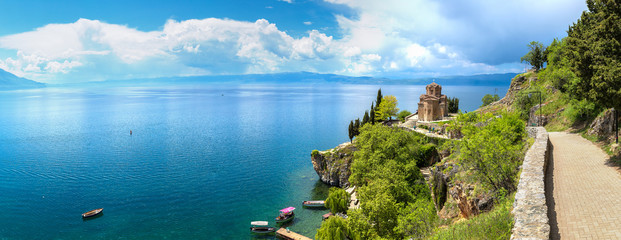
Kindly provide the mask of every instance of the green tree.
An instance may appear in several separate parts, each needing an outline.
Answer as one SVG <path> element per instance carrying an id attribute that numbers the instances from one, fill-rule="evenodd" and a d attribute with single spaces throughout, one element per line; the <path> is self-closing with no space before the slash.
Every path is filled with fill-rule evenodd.
<path id="1" fill-rule="evenodd" d="M 427 199 L 431 201 L 429 189 L 417 165 L 421 157 L 421 145 L 424 141 L 419 135 L 396 128 L 389 127 L 378 125 L 363 125 L 360 134 L 357 138 L 357 150 L 354 154 L 354 160 L 351 167 L 350 184 L 358 187 L 357 194 L 361 204 L 360 209 L 349 211 L 348 225 L 353 239 L 376 239 L 380 238 L 395 239 L 403 239 L 404 235 L 397 227 L 399 214 L 408 203 L 413 203 L 418 199 Z"/>
<path id="2" fill-rule="evenodd" d="M 420 199 L 415 202 L 408 204 L 407 207 L 402 210 L 398 218 L 398 224 L 397 228 L 400 234 L 412 239 L 423 239 L 432 233 L 436 225 L 437 219 L 436 210 L 434 204 L 430 201 L 426 199 Z"/>
<path id="3" fill-rule="evenodd" d="M 521 58 L 521 62 L 526 62 L 528 63 L 537 71 L 543 67 L 543 65 L 546 61 L 544 55 L 545 47 L 540 43 L 535 41 L 531 41 L 527 47 L 530 49 L 528 53 Z"/>
<path id="4" fill-rule="evenodd" d="M 378 91 L 375 103 L 376 108 L 375 111 L 376 109 L 376 113 L 383 99 L 383 95 L 382 94 L 381 89 L 382 88 L 378 89 Z"/>
<path id="5" fill-rule="evenodd" d="M 355 136 L 354 125 L 353 121 L 350 121 L 350 123 L 348 129 L 348 135 L 350 139 L 350 142 L 353 142 L 353 137 Z"/>
<path id="6" fill-rule="evenodd" d="M 579 77 L 569 84 L 570 92 L 574 94 L 577 100 L 584 98 L 593 101 L 605 107 L 613 107 L 621 110 L 621 2 L 613 0 L 587 0 L 587 6 L 589 10 L 584 12 L 578 21 L 569 28 L 567 39 L 567 49 L 569 53 L 569 69 Z"/>
<path id="7" fill-rule="evenodd" d="M 345 212 L 348 210 L 348 206 L 350 198 L 349 194 L 344 190 L 340 188 L 335 187 L 331 187 L 333 188 L 330 188 L 328 197 L 325 202 L 325 204 L 326 208 L 330 209 L 333 213 Z"/>
<path id="8" fill-rule="evenodd" d="M 371 225 L 371 222 L 367 216 L 363 213 L 361 209 L 348 210 L 348 214 L 347 227 L 349 231 L 349 237 L 354 240 L 359 240 L 374 239 L 378 238 L 377 234 L 374 229 Z"/>
<path id="9" fill-rule="evenodd" d="M 373 105 L 373 103 L 372 103 L 370 111 L 370 116 L 369 114 L 370 119 L 370 123 L 373 124 L 375 124 L 376 120 L 375 122 L 375 107 Z"/>
<path id="10" fill-rule="evenodd" d="M 410 115 L 413 114 L 407 110 L 403 110 L 402 111 L 401 110 L 397 116 L 400 121 L 405 122 L 405 118 Z"/>
<path id="11" fill-rule="evenodd" d="M 375 119 L 378 121 L 382 121 L 388 119 L 392 119 L 392 117 L 397 115 L 399 108 L 395 107 L 398 105 L 397 98 L 392 95 L 389 95 L 384 97 L 375 113 Z"/>
<path id="12" fill-rule="evenodd" d="M 486 94 L 482 99 L 482 103 L 481 107 L 486 106 L 494 102 L 499 100 L 500 99 L 498 95 L 496 94 L 493 95 L 493 96 L 490 94 Z"/>
<path id="13" fill-rule="evenodd" d="M 318 240 L 346 240 L 348 235 L 347 224 L 346 220 L 345 220 L 340 217 L 332 216 L 327 219 L 321 223 L 321 227 L 317 231 L 315 238 Z"/>
<path id="14" fill-rule="evenodd" d="M 356 119 L 354 123 L 354 136 L 358 136 L 360 132 L 361 124 L 360 120 L 358 119 Z"/>
<path id="15" fill-rule="evenodd" d="M 365 111 L 365 113 L 363 117 L 362 124 L 363 125 L 369 122 L 370 120 L 369 116 L 369 112 L 367 111 Z"/>
<path id="16" fill-rule="evenodd" d="M 520 119 L 518 114 L 513 114 L 503 113 L 501 117 L 494 117 L 490 114 L 484 115 L 481 119 L 480 123 L 488 124 L 480 128 L 475 126 L 475 124 L 466 124 L 462 129 L 464 136 L 460 144 L 460 161 L 463 166 L 470 170 L 475 177 L 496 191 L 504 189 L 512 193 L 516 188 L 516 180 L 518 169 L 522 161 L 523 140 L 525 133 L 524 122 Z"/>
<path id="17" fill-rule="evenodd" d="M 459 108 L 459 99 L 455 97 L 451 98 L 447 98 L 448 106 L 448 112 L 451 113 L 457 113 Z"/>

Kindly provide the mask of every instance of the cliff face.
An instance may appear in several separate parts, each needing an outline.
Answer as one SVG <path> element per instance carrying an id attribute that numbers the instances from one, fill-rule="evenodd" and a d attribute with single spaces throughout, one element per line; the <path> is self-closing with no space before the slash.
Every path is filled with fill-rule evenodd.
<path id="1" fill-rule="evenodd" d="M 351 173 L 350 166 L 352 162 L 354 151 L 356 151 L 356 146 L 348 142 L 326 151 L 320 151 L 314 150 L 311 155 L 311 159 L 313 164 L 314 169 L 320 177 L 321 181 L 327 184 L 344 188 L 349 186 L 349 182 L 348 179 Z"/>

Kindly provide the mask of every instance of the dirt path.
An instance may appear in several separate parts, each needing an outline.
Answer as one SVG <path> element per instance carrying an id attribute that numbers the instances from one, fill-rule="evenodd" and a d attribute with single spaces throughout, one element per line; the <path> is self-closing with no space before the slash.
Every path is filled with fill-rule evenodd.
<path id="1" fill-rule="evenodd" d="M 546 193 L 551 229 L 551 239 L 621 239 L 621 175 L 612 167 L 607 164 L 608 155 L 592 143 L 579 135 L 559 132 L 551 132 L 549 136 L 552 144 L 552 153 L 548 167 L 546 182 Z"/>

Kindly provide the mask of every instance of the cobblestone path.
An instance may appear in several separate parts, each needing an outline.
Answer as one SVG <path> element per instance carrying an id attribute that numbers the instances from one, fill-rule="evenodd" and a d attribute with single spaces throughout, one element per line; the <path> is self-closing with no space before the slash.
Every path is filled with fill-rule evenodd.
<path id="1" fill-rule="evenodd" d="M 546 182 L 546 193 L 551 229 L 551 239 L 621 239 L 621 174 L 613 167 L 607 164 L 608 155 L 604 153 L 601 149 L 579 135 L 560 132 L 550 132 L 549 137 L 552 144 L 552 153 L 548 167 Z"/>

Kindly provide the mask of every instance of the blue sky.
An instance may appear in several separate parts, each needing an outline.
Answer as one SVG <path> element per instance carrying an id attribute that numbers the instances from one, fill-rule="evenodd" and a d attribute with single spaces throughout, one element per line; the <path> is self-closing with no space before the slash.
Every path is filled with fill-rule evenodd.
<path id="1" fill-rule="evenodd" d="M 449 75 L 464 75 L 523 71 L 525 65 L 519 63 L 529 41 L 540 41 L 547 45 L 554 37 L 563 37 L 569 25 L 575 21 L 587 7 L 583 0 L 541 0 L 501 1 L 479 0 L 332 0 L 166 1 L 0 1 L 0 68 L 20 76 L 48 83 L 57 83 L 139 78 L 208 75 L 271 73 L 305 71 L 360 76 L 408 78 Z"/>

